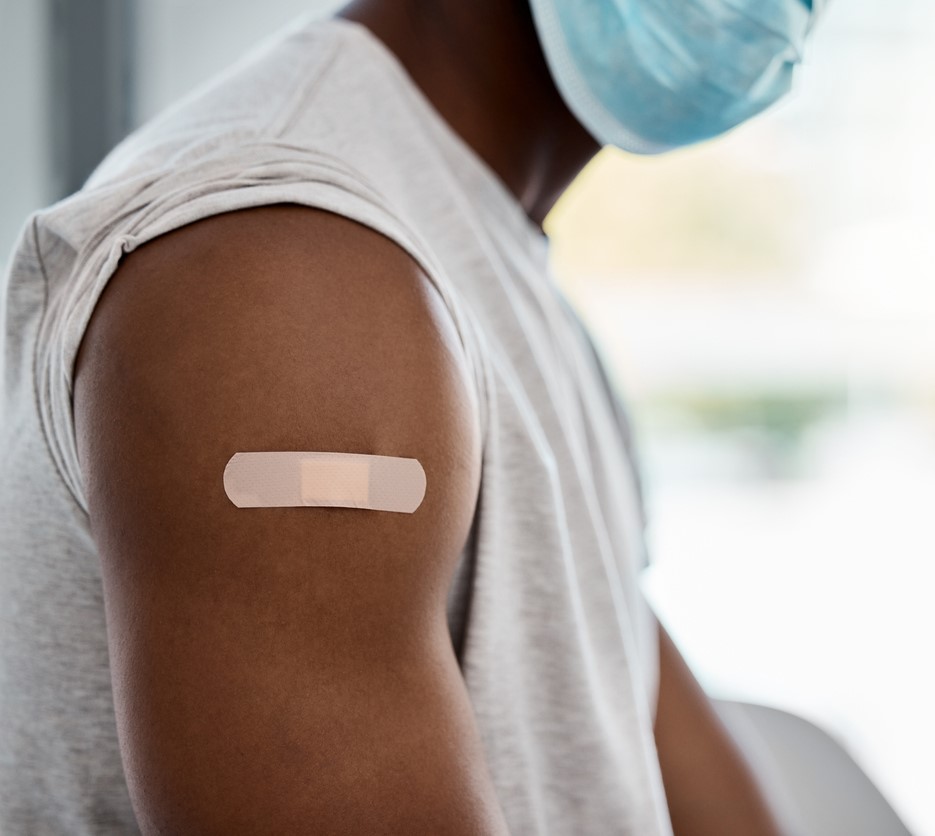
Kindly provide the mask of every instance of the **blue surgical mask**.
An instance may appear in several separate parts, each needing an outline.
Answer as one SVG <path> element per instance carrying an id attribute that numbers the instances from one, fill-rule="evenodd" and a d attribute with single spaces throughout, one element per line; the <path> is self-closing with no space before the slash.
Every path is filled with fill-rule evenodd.
<path id="1" fill-rule="evenodd" d="M 801 60 L 804 42 L 818 10 L 827 0 L 531 0 L 536 25 L 554 80 L 568 107 L 597 141 L 638 153 L 657 153 L 717 136 L 759 113 L 782 97 L 790 89 L 794 66 Z"/>

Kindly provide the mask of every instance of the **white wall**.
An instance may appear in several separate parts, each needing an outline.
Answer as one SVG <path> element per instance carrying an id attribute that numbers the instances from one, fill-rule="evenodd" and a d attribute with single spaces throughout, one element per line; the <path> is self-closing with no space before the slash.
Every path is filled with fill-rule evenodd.
<path id="1" fill-rule="evenodd" d="M 48 84 L 45 4 L 36 0 L 0 0 L 0 146 L 0 266 L 4 265 L 27 214 L 50 201 L 48 109 Z"/>
<path id="2" fill-rule="evenodd" d="M 245 50 L 298 16 L 309 12 L 325 14 L 342 4 L 338 0 L 138 0 L 138 54 L 136 122 L 142 122 L 237 58 Z M 0 268 L 4 265 L 27 215 L 55 200 L 51 175 L 50 96 L 48 3 L 43 0 L 0 0 L 0 203 Z"/>
<path id="3" fill-rule="evenodd" d="M 299 15 L 311 12 L 325 14 L 341 3 L 333 0 L 185 0 L 140 0 L 138 41 L 140 53 L 138 75 L 137 118 L 144 121 L 230 63 L 253 44 L 285 25 Z"/>

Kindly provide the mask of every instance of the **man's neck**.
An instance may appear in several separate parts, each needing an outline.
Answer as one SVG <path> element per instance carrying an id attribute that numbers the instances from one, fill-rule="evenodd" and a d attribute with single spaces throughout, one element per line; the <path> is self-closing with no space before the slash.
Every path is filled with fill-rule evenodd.
<path id="1" fill-rule="evenodd" d="M 341 12 L 341 16 L 365 25 L 395 54 L 419 88 L 452 128 L 495 171 L 519 201 L 530 218 L 540 225 L 553 204 L 599 148 L 570 112 L 555 87 L 537 39 L 526 0 L 435 0 L 431 4 L 414 0 L 357 0 Z"/>

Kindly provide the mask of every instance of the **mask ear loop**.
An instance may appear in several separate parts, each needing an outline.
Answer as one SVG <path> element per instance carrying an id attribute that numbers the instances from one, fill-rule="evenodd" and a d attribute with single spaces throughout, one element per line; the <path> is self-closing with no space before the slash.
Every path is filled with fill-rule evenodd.
<path id="1" fill-rule="evenodd" d="M 304 507 L 337 507 L 413 514 L 422 503 L 426 489 L 426 475 L 419 461 L 414 459 L 346 453 L 298 452 L 250 452 L 236 454 L 227 462 L 223 477 L 225 494 L 237 508 Z"/>

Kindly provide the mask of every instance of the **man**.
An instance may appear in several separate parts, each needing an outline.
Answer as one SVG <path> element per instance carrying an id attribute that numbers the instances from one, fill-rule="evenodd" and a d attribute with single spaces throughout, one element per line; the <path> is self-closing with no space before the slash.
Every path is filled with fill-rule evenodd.
<path id="1" fill-rule="evenodd" d="M 0 831 L 18 833 L 273 834 L 774 834 L 778 827 L 750 772 L 671 642 L 646 608 L 636 584 L 643 559 L 641 516 L 625 421 L 586 334 L 548 275 L 540 221 L 578 171 L 598 150 L 602 123 L 650 151 L 723 131 L 721 98 L 705 88 L 692 101 L 709 109 L 688 119 L 640 80 L 644 126 L 618 120 L 612 98 L 631 81 L 599 65 L 603 43 L 572 61 L 583 4 L 536 2 L 536 21 L 522 0 L 364 0 L 325 23 L 305 20 L 130 138 L 109 157 L 80 194 L 32 218 L 21 240 L 6 289 L 0 670 Z M 362 454 L 418 459 L 427 479 L 424 500 L 413 514 L 342 507 L 237 507 L 225 492 L 223 470 L 235 453 L 284 451 Z M 614 33 L 611 2 L 593 35 Z M 575 95 L 575 84 L 596 74 L 598 83 Z M 734 109 L 734 123 L 767 103 Z"/>

